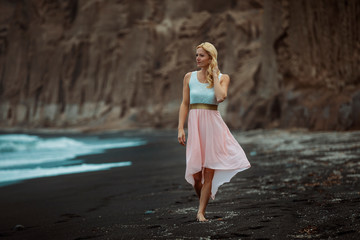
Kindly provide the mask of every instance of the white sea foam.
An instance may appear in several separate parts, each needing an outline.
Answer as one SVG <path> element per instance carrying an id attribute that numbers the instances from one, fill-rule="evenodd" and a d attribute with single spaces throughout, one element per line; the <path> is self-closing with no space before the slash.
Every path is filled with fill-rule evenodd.
<path id="1" fill-rule="evenodd" d="M 23 180 L 35 178 L 54 176 L 76 173 L 95 171 L 104 170 L 116 167 L 130 166 L 132 162 L 119 162 L 115 163 L 93 164 L 84 164 L 68 166 L 57 167 L 51 168 L 44 168 L 40 167 L 28 169 L 20 169 L 4 170 L 0 170 L 0 176 L 1 182 L 6 182 Z"/>
<path id="2" fill-rule="evenodd" d="M 100 153 L 107 149 L 117 148 L 132 147 L 146 144 L 146 141 L 139 139 L 101 139 L 95 138 L 78 140 L 80 139 L 73 139 L 65 137 L 55 138 L 43 138 L 22 134 L 10 134 L 8 135 L 0 135 L 0 169 L 4 168 L 25 166 L 32 165 L 37 165 L 45 163 L 56 162 L 69 160 L 81 155 Z"/>
<path id="3" fill-rule="evenodd" d="M 68 161 L 84 155 L 95 154 L 101 153 L 108 149 L 131 147 L 147 144 L 145 140 L 128 138 L 99 138 L 95 136 L 88 136 L 69 138 L 71 137 L 45 137 L 23 134 L 7 134 L 5 135 L 0 135 L 0 183 L 4 182 L 21 180 L 46 176 L 53 176 L 81 172 L 102 170 L 114 167 L 130 166 L 131 162 L 122 163 L 122 162 L 102 164 L 84 164 L 67 166 L 76 162 L 74 161 Z M 79 158 L 77 162 L 82 162 Z"/>
<path id="4" fill-rule="evenodd" d="M 22 134 L 10 134 L 6 135 L 0 135 L 0 153 L 13 152 L 17 152 L 30 151 L 46 149 L 52 149 L 50 150 L 57 149 L 82 147 L 86 146 L 82 143 L 73 139 L 65 137 L 55 138 L 43 139 L 37 136 L 34 136 Z"/>
<path id="5" fill-rule="evenodd" d="M 0 135 L 0 141 L 11 141 L 26 142 L 30 142 L 38 140 L 39 138 L 40 137 L 31 135 L 23 134 L 6 134 L 4 135 Z"/>

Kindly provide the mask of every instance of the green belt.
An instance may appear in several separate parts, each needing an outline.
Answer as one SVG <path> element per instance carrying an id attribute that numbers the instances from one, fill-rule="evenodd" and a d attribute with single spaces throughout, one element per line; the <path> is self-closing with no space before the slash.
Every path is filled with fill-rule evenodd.
<path id="1" fill-rule="evenodd" d="M 217 110 L 218 105 L 217 107 L 217 105 L 209 104 L 195 103 L 197 104 L 190 104 L 190 110 L 193 109 L 202 109 L 213 110 Z"/>

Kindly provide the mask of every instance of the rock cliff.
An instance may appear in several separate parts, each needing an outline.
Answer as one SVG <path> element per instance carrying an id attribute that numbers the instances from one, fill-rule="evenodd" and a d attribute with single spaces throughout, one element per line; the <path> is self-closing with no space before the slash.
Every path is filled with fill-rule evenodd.
<path id="1" fill-rule="evenodd" d="M 324 129 L 349 129 L 360 128 L 359 53 L 359 40 L 358 21 L 360 3 L 354 0 L 350 1 L 323 0 L 279 1 L 245 0 L 208 1 L 202 0 L 139 0 L 135 1 L 95 0 L 82 1 L 78 0 L 57 1 L 41 0 L 18 1 L 0 0 L 0 128 L 62 128 L 75 127 L 85 129 L 121 129 L 137 127 L 176 127 L 181 96 L 182 80 L 186 72 L 195 70 L 194 47 L 204 41 L 212 41 L 219 51 L 220 71 L 230 74 L 231 82 L 228 100 L 223 104 L 221 110 L 224 118 L 230 127 L 241 129 L 279 127 L 302 127 L 319 130 Z"/>
<path id="2" fill-rule="evenodd" d="M 355 0 L 346 1 L 326 0 L 309 1 L 311 0 L 292 1 L 288 0 L 278 1 L 265 0 L 264 4 L 263 29 L 261 40 L 261 62 L 259 74 L 254 77 L 254 88 L 239 95 L 241 104 L 240 111 L 230 111 L 232 122 L 236 119 L 241 119 L 240 123 L 235 126 L 240 128 L 240 124 L 248 128 L 275 127 L 302 127 L 317 130 L 347 130 L 360 128 L 360 72 L 359 68 L 360 60 L 360 33 L 359 28 L 360 2 Z M 236 102 L 231 102 L 235 106 Z"/>

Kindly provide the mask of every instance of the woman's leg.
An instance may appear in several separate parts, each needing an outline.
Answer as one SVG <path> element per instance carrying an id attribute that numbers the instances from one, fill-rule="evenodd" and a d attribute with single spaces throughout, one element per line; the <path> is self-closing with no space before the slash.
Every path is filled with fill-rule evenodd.
<path id="1" fill-rule="evenodd" d="M 202 187 L 201 192 L 199 204 L 199 208 L 197 216 L 197 219 L 200 221 L 207 221 L 207 219 L 205 217 L 205 212 L 211 193 L 212 182 L 214 174 L 214 170 L 212 169 L 205 168 L 204 171 L 204 183 Z"/>
<path id="2" fill-rule="evenodd" d="M 202 185 L 203 187 L 202 180 L 202 171 L 199 172 L 195 174 L 193 174 L 194 180 L 195 181 L 194 186 L 195 191 L 199 198 L 200 200 Z"/>

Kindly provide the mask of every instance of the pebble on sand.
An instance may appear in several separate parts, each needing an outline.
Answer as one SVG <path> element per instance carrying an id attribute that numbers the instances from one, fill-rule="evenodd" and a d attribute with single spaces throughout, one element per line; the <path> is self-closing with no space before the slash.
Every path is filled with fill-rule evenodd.
<path id="1" fill-rule="evenodd" d="M 14 227 L 14 231 L 20 231 L 25 229 L 25 227 L 23 225 L 19 224 L 18 224 Z"/>

